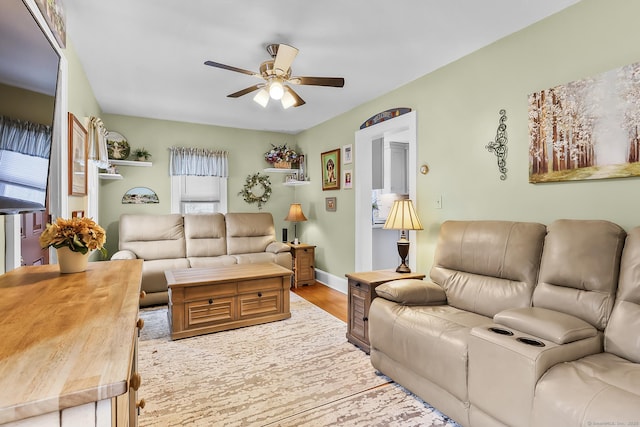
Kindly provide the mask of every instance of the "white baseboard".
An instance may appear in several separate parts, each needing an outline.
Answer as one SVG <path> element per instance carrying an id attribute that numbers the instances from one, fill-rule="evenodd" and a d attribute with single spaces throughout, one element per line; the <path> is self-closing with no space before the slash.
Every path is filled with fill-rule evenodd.
<path id="1" fill-rule="evenodd" d="M 342 293 L 347 294 L 348 292 L 348 282 L 346 278 L 342 278 L 328 273 L 322 270 L 316 269 L 315 272 L 315 277 L 316 281 L 320 282 L 325 285 Z"/>

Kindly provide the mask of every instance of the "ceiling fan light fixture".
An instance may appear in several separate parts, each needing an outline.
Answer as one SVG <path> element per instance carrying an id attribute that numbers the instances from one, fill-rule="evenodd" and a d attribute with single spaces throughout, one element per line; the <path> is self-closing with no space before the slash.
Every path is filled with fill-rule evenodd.
<path id="1" fill-rule="evenodd" d="M 285 90 L 283 95 L 281 99 L 282 106 L 284 109 L 288 109 L 296 104 L 296 100 L 289 90 L 285 86 Z"/>
<path id="2" fill-rule="evenodd" d="M 270 83 L 269 88 L 269 94 L 271 98 L 275 100 L 279 100 L 283 97 L 284 93 L 284 88 L 282 84 L 279 80 L 274 80 Z"/>
<path id="3" fill-rule="evenodd" d="M 263 88 L 254 96 L 253 100 L 264 108 L 266 108 L 267 105 L 269 101 L 270 97 L 269 91 L 268 91 L 264 88 Z"/>

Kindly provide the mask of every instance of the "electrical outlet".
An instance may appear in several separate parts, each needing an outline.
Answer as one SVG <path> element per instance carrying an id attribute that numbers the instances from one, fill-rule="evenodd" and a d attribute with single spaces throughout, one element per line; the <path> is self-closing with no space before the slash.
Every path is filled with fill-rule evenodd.
<path id="1" fill-rule="evenodd" d="M 435 204 L 435 208 L 438 209 L 442 209 L 442 197 L 440 194 L 436 199 Z"/>

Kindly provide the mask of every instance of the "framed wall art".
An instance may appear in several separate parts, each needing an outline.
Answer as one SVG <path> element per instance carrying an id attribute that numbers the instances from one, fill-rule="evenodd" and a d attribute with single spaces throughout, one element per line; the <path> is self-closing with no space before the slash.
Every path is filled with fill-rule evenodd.
<path id="1" fill-rule="evenodd" d="M 74 114 L 68 112 L 69 152 L 69 174 L 68 178 L 69 186 L 69 195 L 78 196 L 83 196 L 87 194 L 87 169 L 86 169 L 88 157 L 87 142 L 87 131 Z"/>
<path id="2" fill-rule="evenodd" d="M 634 63 L 595 76 L 529 94 L 529 182 L 533 183 L 631 177 L 640 175 L 640 105 L 637 101 L 640 90 L 640 63 Z"/>
<path id="3" fill-rule="evenodd" d="M 36 0 L 36 4 L 46 21 L 60 47 L 65 49 L 66 45 L 66 21 L 64 8 L 61 0 Z"/>
<path id="4" fill-rule="evenodd" d="M 325 205 L 326 211 L 333 212 L 337 211 L 337 198 L 335 197 L 329 197 L 325 198 Z"/>
<path id="5" fill-rule="evenodd" d="M 353 187 L 353 173 L 351 169 L 345 169 L 343 173 L 343 188 L 346 189 L 352 189 Z"/>
<path id="6" fill-rule="evenodd" d="M 340 181 L 341 177 L 340 172 L 340 156 L 341 148 L 321 153 L 322 182 L 322 190 L 331 190 L 340 189 Z"/>
<path id="7" fill-rule="evenodd" d="M 349 144 L 342 147 L 342 151 L 343 163 L 346 164 L 351 164 L 353 160 L 352 154 L 353 150 L 353 148 L 352 144 Z"/>

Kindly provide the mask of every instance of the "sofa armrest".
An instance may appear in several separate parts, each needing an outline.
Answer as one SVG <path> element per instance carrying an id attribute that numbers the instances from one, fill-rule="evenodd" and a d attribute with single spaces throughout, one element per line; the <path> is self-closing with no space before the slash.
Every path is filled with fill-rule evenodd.
<path id="1" fill-rule="evenodd" d="M 375 291 L 377 295 L 387 300 L 407 305 L 440 305 L 446 303 L 446 295 L 443 289 L 434 283 L 417 279 L 401 279 L 384 283 L 376 287 Z"/>
<path id="2" fill-rule="evenodd" d="M 121 250 L 116 252 L 112 255 L 110 259 L 113 260 L 126 260 L 137 259 L 137 257 L 135 253 L 129 250 Z"/>
<path id="3" fill-rule="evenodd" d="M 290 252 L 291 249 L 290 246 L 282 242 L 276 242 L 278 241 L 270 243 L 267 247 L 266 246 L 265 252 L 269 252 L 277 254 L 278 253 L 286 252 Z"/>
<path id="4" fill-rule="evenodd" d="M 558 344 L 564 344 L 583 339 L 593 337 L 597 335 L 597 329 L 593 326 L 585 321 L 574 316 L 559 312 L 543 308 L 535 307 L 529 307 L 525 308 L 520 308 L 504 310 L 494 316 L 494 322 L 517 330 Z"/>

